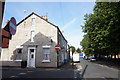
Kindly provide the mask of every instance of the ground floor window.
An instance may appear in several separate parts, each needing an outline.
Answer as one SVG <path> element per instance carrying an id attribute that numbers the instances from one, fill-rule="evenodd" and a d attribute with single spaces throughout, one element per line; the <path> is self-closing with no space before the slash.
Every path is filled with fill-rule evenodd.
<path id="1" fill-rule="evenodd" d="M 44 45 L 43 50 L 43 62 L 50 62 L 50 47 L 46 46 L 46 48 Z"/>
<path id="2" fill-rule="evenodd" d="M 20 47 L 16 49 L 16 60 L 22 60 L 22 57 L 23 49 L 24 48 Z"/>
<path id="3" fill-rule="evenodd" d="M 44 54 L 44 56 L 43 60 L 49 60 L 49 54 Z"/>

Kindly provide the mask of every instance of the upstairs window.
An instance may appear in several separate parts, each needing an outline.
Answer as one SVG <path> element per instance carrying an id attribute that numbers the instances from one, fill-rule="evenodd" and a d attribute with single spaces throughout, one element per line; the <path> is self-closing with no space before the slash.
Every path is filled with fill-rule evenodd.
<path id="1" fill-rule="evenodd" d="M 35 26 L 35 18 L 32 18 L 32 26 Z"/>
<path id="2" fill-rule="evenodd" d="M 34 31 L 31 31 L 31 42 L 34 42 Z"/>

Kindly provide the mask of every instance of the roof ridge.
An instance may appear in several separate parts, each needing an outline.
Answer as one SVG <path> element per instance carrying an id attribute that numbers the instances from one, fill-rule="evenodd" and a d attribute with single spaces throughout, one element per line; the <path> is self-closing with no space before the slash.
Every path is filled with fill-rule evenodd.
<path id="1" fill-rule="evenodd" d="M 61 33 L 64 39 L 67 41 L 60 30 L 59 27 L 48 21 L 47 21 L 43 18 L 34 12 L 33 12 L 30 14 L 18 23 L 17 26 L 29 17 L 34 14 L 48 23 L 52 25 L 58 29 Z"/>

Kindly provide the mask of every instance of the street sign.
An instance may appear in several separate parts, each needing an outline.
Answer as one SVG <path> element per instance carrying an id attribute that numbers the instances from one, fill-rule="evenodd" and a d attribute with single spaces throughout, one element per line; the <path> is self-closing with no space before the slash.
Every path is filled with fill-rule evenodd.
<path id="1" fill-rule="evenodd" d="M 9 23 L 10 34 L 11 33 L 13 36 L 16 32 L 16 21 L 14 17 L 12 17 Z"/>
<path id="2" fill-rule="evenodd" d="M 59 44 L 58 46 L 57 44 L 55 47 L 56 50 L 59 50 L 60 48 Z"/>

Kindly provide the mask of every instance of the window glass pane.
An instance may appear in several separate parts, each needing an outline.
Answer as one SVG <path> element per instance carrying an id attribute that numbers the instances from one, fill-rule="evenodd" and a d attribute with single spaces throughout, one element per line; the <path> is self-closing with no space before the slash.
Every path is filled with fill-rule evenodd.
<path id="1" fill-rule="evenodd" d="M 45 60 L 49 60 L 49 54 L 44 54 L 43 60 L 44 59 Z"/>
<path id="2" fill-rule="evenodd" d="M 32 26 L 35 26 L 35 18 L 32 18 Z"/>
<path id="3" fill-rule="evenodd" d="M 49 55 L 50 49 L 49 48 L 45 48 L 43 49 L 44 55 L 43 56 L 43 60 L 49 60 Z"/>
<path id="4" fill-rule="evenodd" d="M 17 50 L 19 55 L 20 54 L 22 53 L 22 49 L 19 49 Z"/>
<path id="5" fill-rule="evenodd" d="M 16 54 L 16 60 L 21 60 L 22 58 L 22 49 L 17 49 Z"/>
<path id="6" fill-rule="evenodd" d="M 17 54 L 16 59 L 17 60 L 21 60 L 21 54 Z"/>
<path id="7" fill-rule="evenodd" d="M 34 52 L 34 49 L 30 49 L 31 52 Z"/>
<path id="8" fill-rule="evenodd" d="M 31 42 L 34 42 L 34 31 L 31 31 Z"/>
<path id="9" fill-rule="evenodd" d="M 44 54 L 49 54 L 49 48 L 45 48 L 44 50 Z"/>

